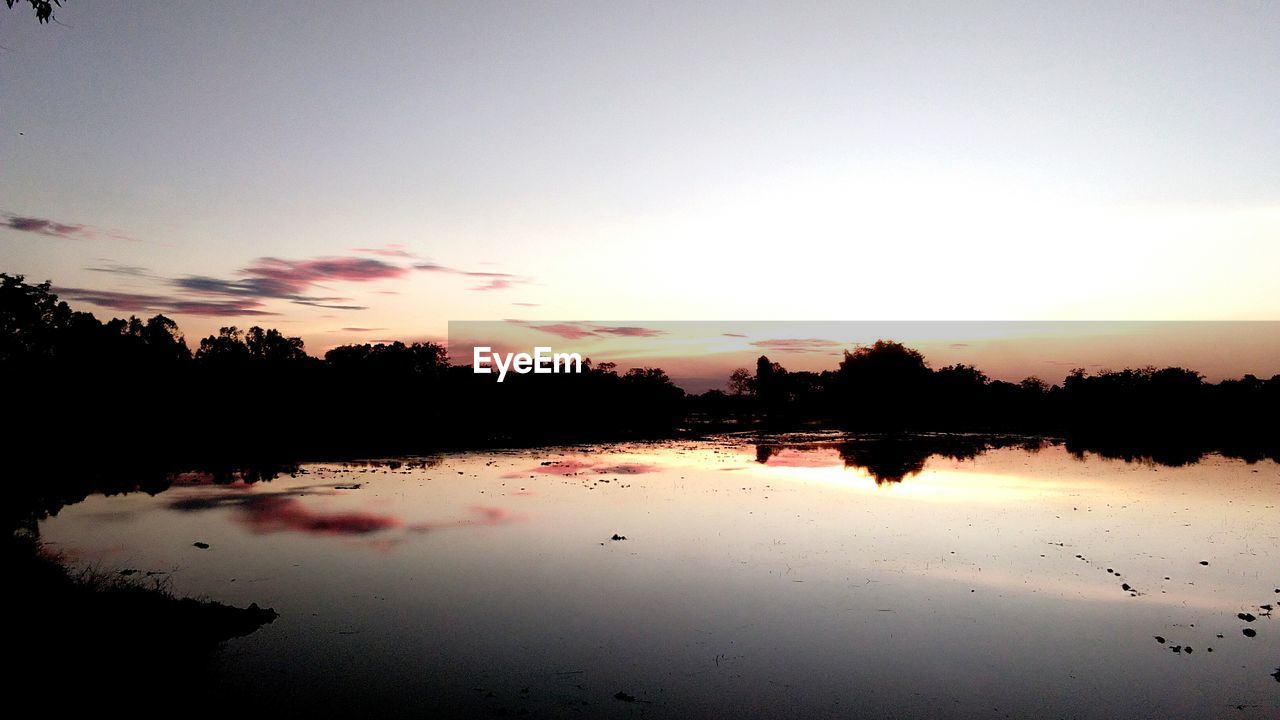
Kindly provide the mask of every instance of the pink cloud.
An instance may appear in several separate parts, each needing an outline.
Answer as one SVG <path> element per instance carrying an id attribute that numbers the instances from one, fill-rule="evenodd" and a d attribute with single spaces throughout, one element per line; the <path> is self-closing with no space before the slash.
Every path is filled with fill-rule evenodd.
<path id="1" fill-rule="evenodd" d="M 635 326 L 612 326 L 583 323 L 554 323 L 542 325 L 532 324 L 524 321 L 510 320 L 516 324 L 524 324 L 533 329 L 555 335 L 562 338 L 574 340 L 589 337 L 613 336 L 618 337 L 653 337 L 665 334 L 665 331 Z"/>
<path id="2" fill-rule="evenodd" d="M 573 340 L 595 336 L 594 332 L 574 324 L 564 323 L 559 324 L 535 325 L 529 326 L 533 329 L 542 331 L 563 338 Z"/>
<path id="3" fill-rule="evenodd" d="M 281 300 L 307 306 L 336 310 L 366 310 L 366 306 L 352 304 L 349 298 L 315 292 L 331 283 L 371 283 L 402 278 L 415 271 L 445 272 L 475 279 L 481 282 L 469 289 L 481 291 L 505 289 L 530 280 L 506 273 L 465 271 L 429 263 L 403 265 L 380 258 L 412 257 L 403 247 L 394 245 L 383 248 L 359 248 L 355 251 L 380 257 L 321 257 L 305 259 L 259 258 L 229 277 L 191 275 L 173 278 L 159 277 L 140 267 L 113 264 L 109 261 L 90 270 L 149 279 L 176 288 L 178 295 L 71 288 L 64 289 L 69 298 L 121 310 L 214 316 L 275 315 L 261 308 L 266 300 Z M 38 219 L 11 217 L 8 226 L 28 232 L 66 236 L 89 232 L 85 227 L 60 224 Z M 382 294 L 397 294 L 391 290 L 374 290 Z"/>
<path id="4" fill-rule="evenodd" d="M 275 284 L 282 295 L 301 294 L 316 284 L 329 281 L 364 282 L 401 277 L 409 271 L 405 268 L 370 258 L 323 257 L 310 260 L 287 260 L 278 258 L 266 257 L 258 260 L 252 265 L 241 271 L 241 275 Z"/>

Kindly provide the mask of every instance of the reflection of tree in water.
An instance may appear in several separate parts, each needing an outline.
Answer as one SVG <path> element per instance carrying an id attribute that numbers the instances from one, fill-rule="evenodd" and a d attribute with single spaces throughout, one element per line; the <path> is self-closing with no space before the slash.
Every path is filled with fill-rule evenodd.
<path id="1" fill-rule="evenodd" d="M 177 472 L 163 466 L 116 464 L 104 459 L 90 467 L 75 462 L 63 467 L 49 466 L 41 478 L 29 482 L 15 483 L 10 487 L 10 500 L 0 521 L 5 523 L 7 532 L 20 531 L 33 538 L 38 537 L 38 521 L 57 514 L 63 507 L 81 502 L 92 494 L 119 495 L 137 492 L 156 495 L 176 485 L 228 485 L 236 483 L 250 484 L 270 481 L 282 474 L 294 474 L 299 470 L 295 463 L 272 463 L 216 464 L 203 466 L 196 470 Z"/>
<path id="2" fill-rule="evenodd" d="M 1085 460 L 1090 453 L 1109 459 L 1155 466 L 1180 467 L 1195 465 L 1200 462 L 1208 455 L 1215 454 L 1252 464 L 1269 459 L 1280 464 L 1280 446 L 1255 444 L 1246 440 L 1238 443 L 1222 442 L 1208 442 L 1177 436 L 1163 437 L 1159 435 L 1137 441 L 1124 442 L 1108 439 L 1067 437 L 1066 448 L 1076 459 Z"/>
<path id="3" fill-rule="evenodd" d="M 872 435 L 852 437 L 838 442 L 761 443 L 756 445 L 756 462 L 766 464 L 782 450 L 805 452 L 836 452 L 846 468 L 863 468 L 878 484 L 899 482 L 922 471 L 930 458 L 938 456 L 955 460 L 971 460 L 990 450 L 1017 446 L 1032 452 L 1063 441 L 1040 437 L 956 434 L 899 435 Z M 1106 459 L 1159 466 L 1178 467 L 1194 465 L 1211 453 L 1253 464 L 1268 459 L 1280 463 L 1280 452 L 1273 449 L 1261 449 L 1251 444 L 1195 443 L 1178 437 L 1126 442 L 1077 437 L 1065 438 L 1065 449 L 1078 459 L 1085 460 L 1090 453 Z"/>
<path id="4" fill-rule="evenodd" d="M 846 467 L 864 468 L 880 484 L 888 482 L 900 482 L 905 478 L 920 473 L 933 455 L 959 461 L 973 459 L 990 450 L 1008 447 L 1020 447 L 1031 452 L 1039 451 L 1047 442 L 1041 438 L 1001 437 L 987 437 L 964 435 L 941 435 L 937 436 L 912 436 L 898 437 L 888 436 L 848 441 L 840 444 L 837 449 Z"/>
<path id="5" fill-rule="evenodd" d="M 970 460 L 992 449 L 1015 446 L 1031 451 L 1039 450 L 1045 443 L 1044 439 L 1036 438 L 960 435 L 888 435 L 852 438 L 834 443 L 760 444 L 756 445 L 756 461 L 764 465 L 781 450 L 786 449 L 802 451 L 835 451 L 845 467 L 862 469 L 872 476 L 877 484 L 895 483 L 921 472 L 929 459 L 935 455 L 956 460 Z"/>

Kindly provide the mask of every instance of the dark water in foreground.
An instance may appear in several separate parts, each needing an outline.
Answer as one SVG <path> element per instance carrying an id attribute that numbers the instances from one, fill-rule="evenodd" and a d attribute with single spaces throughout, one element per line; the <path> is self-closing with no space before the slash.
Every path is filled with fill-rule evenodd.
<path id="1" fill-rule="evenodd" d="M 746 440 L 721 440 L 457 454 L 368 465 L 317 464 L 266 483 L 217 485 L 194 473 L 159 495 L 94 496 L 42 523 L 42 538 L 84 564 L 172 573 L 173 590 L 239 605 L 255 602 L 281 612 L 276 623 L 226 645 L 211 683 L 255 703 L 297 710 L 551 716 L 1030 717 L 1275 717 L 1280 707 L 1280 626 L 1261 605 L 1280 605 L 1280 465 L 1216 458 L 1177 468 L 1069 455 L 1062 447 L 996 449 L 964 462 L 934 455 L 917 474 L 882 483 L 827 444 L 801 444 L 763 453 Z"/>

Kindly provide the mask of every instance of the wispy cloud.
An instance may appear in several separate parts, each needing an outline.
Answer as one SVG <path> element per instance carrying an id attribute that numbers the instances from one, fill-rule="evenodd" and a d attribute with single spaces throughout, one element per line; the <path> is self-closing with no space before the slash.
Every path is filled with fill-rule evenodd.
<path id="1" fill-rule="evenodd" d="M 471 290 L 498 290 L 531 280 L 508 273 L 461 270 L 427 262 L 402 265 L 389 258 L 413 257 L 399 245 L 382 248 L 361 248 L 354 251 L 378 256 L 328 256 L 304 259 L 259 258 L 229 276 L 189 275 L 174 277 L 160 276 L 141 266 L 122 264 L 103 259 L 87 270 L 105 274 L 148 279 L 165 286 L 174 292 L 159 291 L 144 293 L 67 287 L 62 291 L 68 298 L 122 310 L 225 316 L 277 314 L 261 309 L 266 301 L 276 300 L 323 309 L 354 311 L 366 310 L 367 306 L 353 303 L 350 298 L 327 292 L 332 283 L 372 284 L 380 281 L 401 279 L 420 271 L 448 273 L 476 279 L 481 282 Z M 372 290 L 376 293 L 397 294 L 395 290 Z"/>
<path id="2" fill-rule="evenodd" d="M 614 326 L 575 322 L 571 323 L 559 323 L 535 324 L 531 322 L 519 320 L 508 320 L 507 322 L 524 325 L 530 328 L 566 339 L 575 340 L 590 337 L 654 337 L 666 334 L 666 331 L 638 326 Z"/>
<path id="3" fill-rule="evenodd" d="M 632 326 L 592 326 L 596 332 L 601 334 L 625 337 L 653 337 L 665 334 L 665 331 L 648 328 Z"/>
<path id="4" fill-rule="evenodd" d="M 529 326 L 533 329 L 548 333 L 566 339 L 575 340 L 583 338 L 596 336 L 595 333 L 576 324 L 564 323 L 559 324 L 533 325 Z"/>
<path id="5" fill-rule="evenodd" d="M 402 277 L 408 272 L 406 268 L 375 259 L 347 257 L 325 257 L 308 260 L 290 260 L 269 257 L 262 258 L 240 272 L 251 282 L 284 296 L 301 294 L 313 286 L 328 281 L 365 282 Z"/>
<path id="6" fill-rule="evenodd" d="M 80 223 L 66 223 L 42 218 L 5 213 L 5 220 L 0 227 L 17 231 L 58 238 L 80 240 L 89 240 L 104 237 L 133 241 L 133 238 L 118 231 Z"/>
<path id="7" fill-rule="evenodd" d="M 174 279 L 171 283 L 185 291 L 200 294 L 265 299 L 282 299 L 301 305 L 344 310 L 364 310 L 365 306 L 349 304 L 344 297 L 309 294 L 311 290 L 328 282 L 344 282 L 363 283 L 402 277 L 409 272 L 408 268 L 371 258 L 341 257 L 324 257 L 306 260 L 291 260 L 268 257 L 259 259 L 240 271 L 237 278 L 220 278 L 204 276 L 190 276 Z"/>
<path id="8" fill-rule="evenodd" d="M 103 307 L 132 312 L 153 312 L 167 314 L 182 314 L 206 316 L 268 316 L 278 314 L 261 309 L 262 302 L 251 299 L 216 300 L 186 298 L 182 297 L 70 287 L 57 287 L 53 290 L 62 298 L 94 304 Z"/>
<path id="9" fill-rule="evenodd" d="M 95 272 L 145 278 L 152 278 L 156 277 L 150 270 L 141 266 L 117 264 L 113 261 L 99 258 L 101 264 L 97 266 L 89 266 L 84 269 Z"/>
<path id="10" fill-rule="evenodd" d="M 465 270 L 446 266 L 431 262 L 422 262 L 414 265 L 414 269 L 421 271 L 457 275 L 477 279 L 481 283 L 468 289 L 475 291 L 487 291 L 508 289 L 518 284 L 528 284 L 532 279 L 502 272 L 480 271 Z"/>
<path id="11" fill-rule="evenodd" d="M 352 248 L 351 252 L 374 255 L 383 257 L 394 258 L 417 258 L 417 255 L 407 250 L 403 245 L 394 243 L 381 247 Z"/>
<path id="12" fill-rule="evenodd" d="M 785 338 L 754 341 L 749 345 L 764 349 L 790 353 L 830 353 L 833 348 L 840 347 L 841 343 L 833 340 L 814 338 Z"/>
<path id="13" fill-rule="evenodd" d="M 97 234 L 87 225 L 62 223 L 47 219 L 12 215 L 7 215 L 3 227 L 18 231 L 32 233 L 52 237 L 57 237 L 71 239 L 91 239 Z"/>

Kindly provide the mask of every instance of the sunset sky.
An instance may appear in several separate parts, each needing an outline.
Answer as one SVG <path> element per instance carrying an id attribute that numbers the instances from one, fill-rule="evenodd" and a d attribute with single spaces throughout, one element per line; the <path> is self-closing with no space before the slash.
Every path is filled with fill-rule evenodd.
<path id="1" fill-rule="evenodd" d="M 67 2 L 52 25 L 37 25 L 29 8 L 0 9 L 0 271 L 53 282 L 63 299 L 101 316 L 171 314 L 193 341 L 223 325 L 261 324 L 303 337 L 312 354 L 349 342 L 446 338 L 448 320 L 596 321 L 755 320 L 1278 320 L 1280 306 L 1280 3 L 592 3 L 558 2 L 199 3 Z"/>

